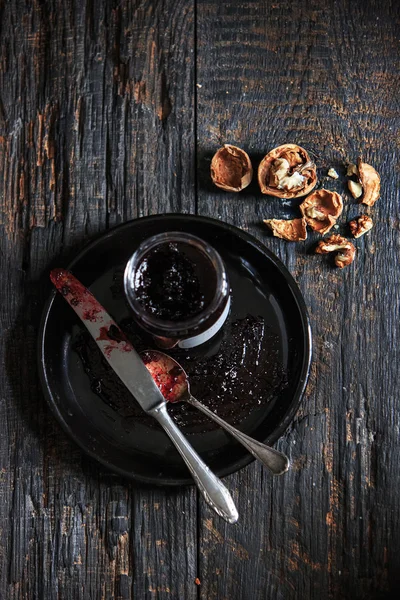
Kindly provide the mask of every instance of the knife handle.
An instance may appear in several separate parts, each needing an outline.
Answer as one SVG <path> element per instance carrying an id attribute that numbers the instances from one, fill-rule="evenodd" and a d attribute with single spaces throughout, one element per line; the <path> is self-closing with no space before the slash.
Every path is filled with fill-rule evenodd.
<path id="1" fill-rule="evenodd" d="M 186 464 L 198 488 L 206 501 L 217 514 L 223 518 L 229 523 L 235 523 L 238 518 L 238 513 L 232 498 L 228 490 L 223 483 L 209 468 L 202 460 L 186 439 L 169 415 L 165 403 L 154 409 L 149 413 L 158 421 L 172 441 Z"/>

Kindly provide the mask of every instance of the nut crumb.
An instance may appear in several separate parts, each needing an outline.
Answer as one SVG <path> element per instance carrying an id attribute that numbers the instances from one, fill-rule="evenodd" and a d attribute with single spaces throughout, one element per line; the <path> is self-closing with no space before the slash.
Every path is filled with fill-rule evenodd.
<path id="1" fill-rule="evenodd" d="M 196 577 L 194 581 L 196 585 L 200 585 L 201 583 L 200 579 L 197 577 Z"/>
<path id="2" fill-rule="evenodd" d="M 202 84 L 198 83 L 196 83 L 196 85 L 198 88 L 202 88 Z"/>
<path id="3" fill-rule="evenodd" d="M 264 220 L 264 223 L 271 229 L 274 236 L 289 241 L 302 241 L 307 239 L 306 222 L 305 218 L 299 218 L 297 219 L 288 220 L 280 219 L 270 219 Z"/>
<path id="4" fill-rule="evenodd" d="M 362 215 L 349 222 L 350 231 L 355 238 L 359 238 L 370 230 L 371 230 L 373 226 L 373 222 L 372 218 L 366 215 Z"/>
<path id="5" fill-rule="evenodd" d="M 327 175 L 333 179 L 338 179 L 339 177 L 338 173 L 337 172 L 334 168 L 330 168 L 328 171 Z"/>
<path id="6" fill-rule="evenodd" d="M 363 189 L 361 184 L 352 180 L 348 180 L 348 187 L 350 192 L 353 197 L 353 198 L 357 199 L 362 196 L 363 193 Z"/>
<path id="7" fill-rule="evenodd" d="M 346 176 L 349 177 L 354 176 L 358 177 L 359 175 L 358 169 L 356 165 L 354 163 L 350 163 L 347 165 L 347 169 Z"/>
<path id="8" fill-rule="evenodd" d="M 335 234 L 327 238 L 319 241 L 315 250 L 316 253 L 321 254 L 325 254 L 333 252 L 337 252 L 334 260 L 337 267 L 342 268 L 350 264 L 354 261 L 356 249 L 354 245 L 348 240 L 339 235 Z"/>
<path id="9" fill-rule="evenodd" d="M 323 234 L 327 233 L 335 225 L 338 218 L 341 214 L 343 209 L 343 202 L 341 196 L 337 193 L 324 189 L 320 189 L 310 194 L 302 203 L 300 207 L 301 212 L 307 223 L 313 230 Z"/>

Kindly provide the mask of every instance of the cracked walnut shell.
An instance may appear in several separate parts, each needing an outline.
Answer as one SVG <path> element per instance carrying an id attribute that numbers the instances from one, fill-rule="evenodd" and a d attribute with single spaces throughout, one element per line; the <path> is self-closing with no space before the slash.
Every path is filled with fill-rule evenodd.
<path id="1" fill-rule="evenodd" d="M 323 234 L 327 233 L 335 224 L 343 209 L 343 202 L 341 197 L 338 193 L 323 189 L 312 192 L 300 205 L 301 212 L 307 223 L 313 230 Z"/>
<path id="2" fill-rule="evenodd" d="M 355 238 L 359 238 L 370 230 L 371 230 L 373 226 L 373 222 L 372 218 L 366 215 L 362 215 L 357 218 L 349 222 L 350 231 Z"/>
<path id="3" fill-rule="evenodd" d="M 358 169 L 358 176 L 364 192 L 361 202 L 369 206 L 373 206 L 380 196 L 380 177 L 376 170 L 370 165 L 361 161 L 361 158 L 359 158 L 357 163 Z"/>
<path id="4" fill-rule="evenodd" d="M 295 144 L 286 144 L 278 147 L 269 152 L 263 159 L 260 164 L 258 170 L 258 180 L 260 187 L 262 193 L 285 199 L 297 198 L 308 194 L 315 186 L 317 182 L 316 166 L 311 160 L 306 150 Z"/>
<path id="5" fill-rule="evenodd" d="M 347 177 L 354 177 L 348 181 L 348 186 L 352 196 L 356 199 L 361 198 L 360 202 L 369 206 L 373 206 L 380 196 L 380 177 L 376 170 L 371 165 L 362 162 L 361 158 L 358 158 L 357 165 L 350 163 L 347 168 Z"/>
<path id="6" fill-rule="evenodd" d="M 211 164 L 211 177 L 214 184 L 218 187 L 227 191 L 239 192 L 245 188 L 250 184 L 253 174 L 253 168 L 249 157 L 247 153 L 241 149 L 233 145 L 225 144 L 224 147 L 220 148 L 213 157 Z"/>
<path id="7" fill-rule="evenodd" d="M 299 218 L 290 220 L 270 219 L 264 220 L 264 223 L 271 229 L 274 236 L 290 241 L 302 241 L 307 239 L 306 222 L 304 218 Z"/>
<path id="8" fill-rule="evenodd" d="M 342 268 L 350 264 L 354 261 L 356 249 L 354 245 L 348 240 L 339 235 L 331 235 L 330 237 L 319 241 L 315 250 L 316 253 L 321 254 L 325 254 L 333 252 L 337 253 L 334 260 L 337 267 Z"/>

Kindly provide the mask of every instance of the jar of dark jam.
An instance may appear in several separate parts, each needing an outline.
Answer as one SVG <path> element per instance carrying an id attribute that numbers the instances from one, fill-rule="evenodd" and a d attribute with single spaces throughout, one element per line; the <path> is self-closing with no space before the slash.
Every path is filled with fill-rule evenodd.
<path id="1" fill-rule="evenodd" d="M 128 261 L 124 276 L 124 287 L 126 296 L 138 324 L 153 336 L 158 346 L 164 348 L 192 348 L 208 341 L 221 329 L 228 315 L 230 307 L 230 290 L 225 266 L 220 256 L 208 243 L 193 235 L 180 232 L 169 232 L 156 235 L 144 241 Z"/>

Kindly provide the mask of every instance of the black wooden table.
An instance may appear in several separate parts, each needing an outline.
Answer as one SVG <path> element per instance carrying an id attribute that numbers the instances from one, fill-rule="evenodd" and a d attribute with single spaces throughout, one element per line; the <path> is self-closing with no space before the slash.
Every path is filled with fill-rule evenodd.
<path id="1" fill-rule="evenodd" d="M 400 581 L 399 300 L 400 296 L 399 241 L 399 72 L 400 6 L 397 0 L 269 0 L 263 1 L 175 0 L 81 0 L 3 0 L 0 4 L 0 325 L 1 329 L 0 414 L 0 598 L 49 600 L 130 599 L 212 600 L 371 599 L 400 597 Z M 284 477 L 274 479 L 256 463 L 226 480 L 236 499 L 241 516 L 239 524 L 227 526 L 208 509 L 193 487 L 181 490 L 142 489 L 112 474 L 85 457 L 61 431 L 44 402 L 35 367 L 37 327 L 43 303 L 50 290 L 47 273 L 52 266 L 65 264 L 89 239 L 128 219 L 160 212 L 196 213 L 220 218 L 252 233 L 281 258 L 298 282 L 310 311 L 314 338 L 314 360 L 308 388 L 294 423 L 276 446 L 291 456 L 292 468 Z M 210 156 L 225 141 L 244 147 L 257 162 L 267 151 L 284 142 L 298 142 L 314 154 L 322 179 L 331 165 L 344 175 L 344 163 L 361 155 L 382 174 L 382 196 L 374 210 L 375 229 L 358 241 L 356 263 L 341 272 L 326 259 L 312 254 L 315 237 L 296 245 L 272 238 L 260 224 L 264 218 L 290 216 L 286 204 L 261 195 L 255 183 L 242 195 L 219 192 L 209 181 Z M 323 179 L 323 184 L 346 195 L 342 223 L 361 212 L 345 192 L 343 176 L 338 182 Z"/>

